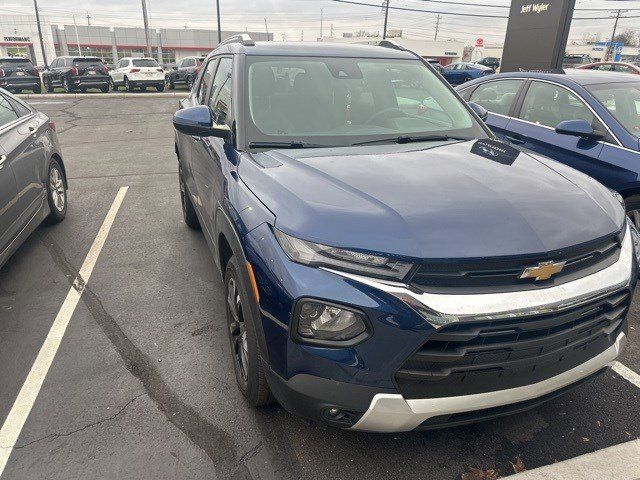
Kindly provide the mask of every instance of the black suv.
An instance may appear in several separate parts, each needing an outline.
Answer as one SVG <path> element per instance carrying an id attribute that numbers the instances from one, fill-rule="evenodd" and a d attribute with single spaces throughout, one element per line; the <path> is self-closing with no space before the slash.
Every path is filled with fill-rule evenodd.
<path id="1" fill-rule="evenodd" d="M 104 93 L 109 92 L 109 84 L 110 78 L 108 74 L 108 70 L 100 58 L 96 57 L 79 57 L 65 56 L 54 59 L 50 66 L 49 70 L 43 72 L 42 78 L 46 91 L 50 93 L 53 92 L 55 87 L 62 87 L 66 93 L 71 93 L 78 90 L 84 92 L 89 88 L 98 88 Z"/>
<path id="2" fill-rule="evenodd" d="M 0 88 L 19 93 L 23 90 L 31 90 L 35 93 L 41 93 L 41 83 L 39 73 L 32 63 L 30 59 L 21 57 L 7 57 L 5 58 L 0 58 Z"/>
<path id="3" fill-rule="evenodd" d="M 205 58 L 203 57 L 185 57 L 165 75 L 165 79 L 169 89 L 173 90 L 177 84 L 186 84 L 189 90 L 191 90 L 195 80 L 200 70 L 202 64 Z"/>
<path id="4" fill-rule="evenodd" d="M 500 59 L 496 57 L 485 57 L 476 62 L 476 63 L 492 68 L 493 70 L 497 70 L 500 66 Z"/>

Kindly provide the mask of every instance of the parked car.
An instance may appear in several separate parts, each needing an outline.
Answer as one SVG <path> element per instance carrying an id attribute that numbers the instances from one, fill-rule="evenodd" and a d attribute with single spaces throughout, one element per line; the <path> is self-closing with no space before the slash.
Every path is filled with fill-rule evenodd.
<path id="1" fill-rule="evenodd" d="M 173 90 L 176 85 L 185 84 L 190 91 L 192 88 L 195 80 L 200 70 L 204 57 L 185 57 L 178 62 L 170 71 L 166 73 L 165 79 L 169 89 Z"/>
<path id="2" fill-rule="evenodd" d="M 438 73 L 442 74 L 443 72 L 443 67 L 439 60 L 437 59 L 427 58 L 425 59 Z"/>
<path id="3" fill-rule="evenodd" d="M 611 366 L 625 342 L 627 313 L 637 278 L 637 230 L 626 218 L 619 196 L 589 177 L 550 159 L 521 151 L 495 139 L 480 119 L 487 111 L 467 104 L 417 55 L 404 49 L 328 43 L 253 42 L 246 34 L 226 40 L 207 57 L 197 84 L 173 117 L 181 199 L 185 224 L 202 229 L 224 282 L 229 337 L 237 384 L 251 405 L 265 405 L 274 396 L 289 411 L 342 428 L 385 432 L 456 425 L 519 411 L 558 395 Z M 399 78 L 414 77 L 411 82 L 394 82 Z"/>
<path id="4" fill-rule="evenodd" d="M 564 56 L 563 63 L 563 68 L 576 68 L 580 66 L 580 65 L 584 65 L 593 63 L 592 57 L 587 54 L 583 54 L 573 55 L 569 54 Z"/>
<path id="5" fill-rule="evenodd" d="M 627 211 L 640 226 L 640 81 L 626 74 L 577 69 L 569 69 L 565 74 L 533 73 L 524 72 L 501 74 L 476 81 L 458 88 L 463 98 L 481 105 L 489 111 L 487 123 L 497 136 L 515 146 L 547 156 L 584 172 L 620 194 L 625 199 Z"/>
<path id="6" fill-rule="evenodd" d="M 120 60 L 116 65 L 115 69 L 109 73 L 113 90 L 117 91 L 120 86 L 124 86 L 127 91 L 132 92 L 136 88 L 145 91 L 148 86 L 153 86 L 157 91 L 163 92 L 165 84 L 165 76 L 164 71 L 154 58 L 127 57 Z"/>
<path id="7" fill-rule="evenodd" d="M 468 62 L 462 62 L 460 63 L 455 63 L 445 66 L 442 73 L 445 79 L 452 85 L 458 85 L 486 75 L 490 75 L 496 72 L 494 70 L 486 66 Z"/>
<path id="8" fill-rule="evenodd" d="M 589 64 L 581 65 L 575 68 L 583 69 L 603 71 L 610 71 L 622 73 L 628 73 L 633 74 L 640 75 L 640 67 L 631 63 L 619 62 L 597 62 Z"/>
<path id="9" fill-rule="evenodd" d="M 84 92 L 89 88 L 98 88 L 104 93 L 109 92 L 109 87 L 110 79 L 107 68 L 99 57 L 83 57 L 63 56 L 53 60 L 48 70 L 42 73 L 42 80 L 47 92 L 52 93 L 55 87 L 61 87 L 67 93 L 71 93 L 78 90 Z"/>
<path id="10" fill-rule="evenodd" d="M 44 221 L 55 223 L 64 220 L 67 210 L 67 186 L 66 173 L 59 146 L 54 123 L 45 115 L 35 110 L 5 90 L 0 89 L 0 268 L 4 264 L 26 238 Z"/>
<path id="11" fill-rule="evenodd" d="M 495 72 L 500 66 L 500 59 L 496 57 L 484 57 L 479 60 L 475 63 L 486 66 L 494 70 Z"/>
<path id="12" fill-rule="evenodd" d="M 36 93 L 41 93 L 41 86 L 40 75 L 36 68 L 32 63 L 30 59 L 21 57 L 2 57 L 0 60 L 0 88 L 19 93 L 23 90 L 30 90 Z"/>

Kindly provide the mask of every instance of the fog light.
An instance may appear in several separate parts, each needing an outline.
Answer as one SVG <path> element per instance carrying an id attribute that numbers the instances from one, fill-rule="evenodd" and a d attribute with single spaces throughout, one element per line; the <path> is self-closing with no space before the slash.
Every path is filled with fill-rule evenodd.
<path id="1" fill-rule="evenodd" d="M 330 408 L 327 413 L 328 413 L 329 416 L 333 417 L 337 417 L 340 413 L 341 412 L 340 409 L 336 408 Z"/>
<path id="2" fill-rule="evenodd" d="M 301 300 L 296 309 L 297 328 L 296 332 L 299 340 L 308 343 L 314 343 L 347 342 L 351 340 L 362 340 L 367 329 L 367 325 L 363 314 L 350 308 L 326 303 L 314 300 Z"/>

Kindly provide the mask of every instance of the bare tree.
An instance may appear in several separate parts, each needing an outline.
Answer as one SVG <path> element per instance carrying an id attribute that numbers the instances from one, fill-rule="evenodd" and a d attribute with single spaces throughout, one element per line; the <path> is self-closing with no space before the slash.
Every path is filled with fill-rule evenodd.
<path id="1" fill-rule="evenodd" d="M 638 46 L 638 39 L 635 32 L 629 29 L 617 34 L 614 38 L 614 42 L 621 43 L 625 46 Z"/>

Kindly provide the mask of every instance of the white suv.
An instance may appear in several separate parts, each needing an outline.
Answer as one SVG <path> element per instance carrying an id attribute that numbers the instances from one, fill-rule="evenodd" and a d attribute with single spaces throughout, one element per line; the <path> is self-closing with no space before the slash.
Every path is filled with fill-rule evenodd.
<path id="1" fill-rule="evenodd" d="M 154 58 L 128 57 L 120 60 L 115 66 L 114 70 L 110 71 L 111 85 L 113 90 L 117 91 L 120 86 L 124 86 L 126 90 L 130 92 L 139 87 L 141 91 L 145 91 L 148 86 L 154 86 L 156 90 L 160 92 L 164 90 L 165 82 L 164 71 Z"/>

